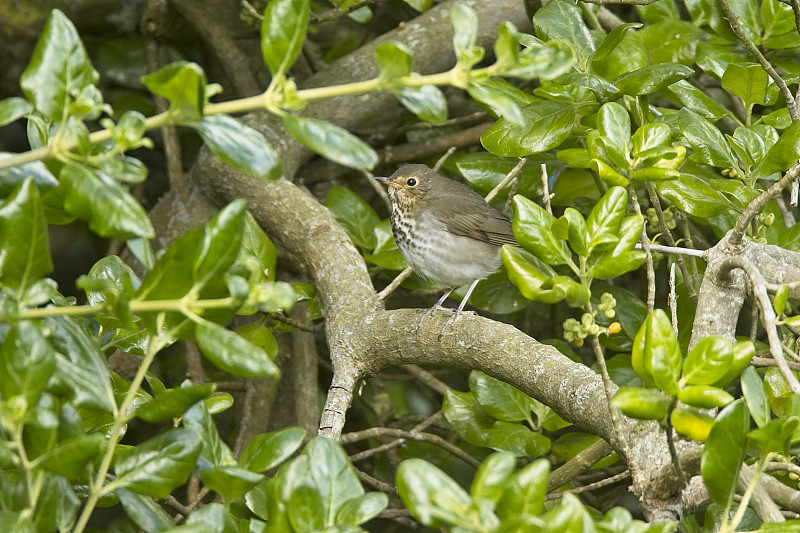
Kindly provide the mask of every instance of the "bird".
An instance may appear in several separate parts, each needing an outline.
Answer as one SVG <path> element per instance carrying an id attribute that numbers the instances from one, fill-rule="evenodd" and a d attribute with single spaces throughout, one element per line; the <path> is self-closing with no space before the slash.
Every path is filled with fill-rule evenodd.
<path id="1" fill-rule="evenodd" d="M 420 321 L 438 309 L 446 309 L 442 304 L 453 290 L 469 283 L 469 287 L 458 308 L 442 328 L 439 339 L 447 326 L 457 320 L 478 282 L 497 271 L 501 265 L 501 249 L 504 244 L 517 245 L 509 217 L 486 202 L 481 196 L 466 185 L 445 177 L 423 164 L 408 164 L 401 167 L 389 177 L 376 176 L 376 180 L 388 186 L 388 192 L 391 203 L 391 224 L 396 243 L 407 264 L 423 278 L 448 288 L 442 297 L 424 313 Z"/>

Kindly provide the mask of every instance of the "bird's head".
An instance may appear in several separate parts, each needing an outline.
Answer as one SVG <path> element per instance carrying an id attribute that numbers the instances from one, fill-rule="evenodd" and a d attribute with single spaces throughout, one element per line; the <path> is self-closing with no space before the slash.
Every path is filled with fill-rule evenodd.
<path id="1" fill-rule="evenodd" d="M 425 165 L 419 164 L 410 164 L 401 167 L 389 177 L 375 177 L 375 179 L 387 185 L 390 198 L 395 206 L 401 207 L 410 206 L 434 192 L 436 188 L 444 178 Z"/>

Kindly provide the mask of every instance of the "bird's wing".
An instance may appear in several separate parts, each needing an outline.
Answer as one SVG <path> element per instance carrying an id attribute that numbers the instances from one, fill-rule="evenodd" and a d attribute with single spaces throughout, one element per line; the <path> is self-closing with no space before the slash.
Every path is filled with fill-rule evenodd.
<path id="1" fill-rule="evenodd" d="M 446 194 L 441 194 L 430 199 L 430 203 L 426 207 L 433 210 L 437 219 L 441 221 L 449 232 L 479 240 L 498 246 L 505 244 L 517 244 L 512 231 L 512 225 L 508 217 L 504 214 L 485 202 L 479 195 L 465 197 L 461 195 L 457 196 Z"/>

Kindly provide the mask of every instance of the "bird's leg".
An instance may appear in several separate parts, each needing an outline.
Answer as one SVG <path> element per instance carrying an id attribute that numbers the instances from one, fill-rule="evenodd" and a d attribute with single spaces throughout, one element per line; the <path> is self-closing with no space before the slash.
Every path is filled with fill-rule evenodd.
<path id="1" fill-rule="evenodd" d="M 443 295 L 433 306 L 428 309 L 424 311 L 418 322 L 417 327 L 417 331 L 421 325 L 423 320 L 428 316 L 437 310 L 442 309 L 447 309 L 442 305 L 443 303 L 451 293 L 454 289 L 450 288 Z"/>
<path id="2" fill-rule="evenodd" d="M 471 284 L 466 293 L 454 314 L 448 319 L 442 328 L 438 336 L 439 341 L 443 335 L 444 331 L 450 324 L 455 322 L 461 314 L 471 294 L 479 281 L 479 279 L 475 279 Z"/>

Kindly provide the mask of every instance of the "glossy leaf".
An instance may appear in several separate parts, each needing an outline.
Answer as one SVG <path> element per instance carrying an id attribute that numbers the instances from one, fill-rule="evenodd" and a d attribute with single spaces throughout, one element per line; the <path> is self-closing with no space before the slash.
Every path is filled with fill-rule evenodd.
<path id="1" fill-rule="evenodd" d="M 514 246 L 507 245 L 502 248 L 501 258 L 509 279 L 527 299 L 547 303 L 555 303 L 564 299 L 566 295 L 559 287 L 554 287 L 550 282 L 555 273 L 551 267 L 535 256 L 524 250 Z"/>
<path id="2" fill-rule="evenodd" d="M 200 470 L 199 475 L 205 485 L 219 494 L 227 501 L 235 501 L 240 499 L 261 480 L 264 479 L 262 475 L 238 467 L 233 465 L 222 465 Z"/>
<path id="3" fill-rule="evenodd" d="M 742 65 L 734 63 L 729 63 L 725 69 L 725 73 L 722 78 L 721 82 L 722 88 L 729 93 L 742 99 L 744 105 L 747 110 L 755 104 L 762 105 L 766 103 L 767 91 L 767 87 L 769 84 L 769 76 L 760 65 L 752 64 L 746 65 Z"/>
<path id="4" fill-rule="evenodd" d="M 193 404 L 213 393 L 216 388 L 214 384 L 194 384 L 178 388 L 170 389 L 147 402 L 138 406 L 135 413 L 137 417 L 148 422 L 160 422 L 179 417 Z"/>
<path id="5" fill-rule="evenodd" d="M 684 65 L 673 63 L 659 63 L 661 64 L 648 65 L 641 68 L 625 74 L 614 80 L 614 84 L 623 94 L 630 95 L 649 95 L 670 85 L 691 76 L 694 72 L 694 70 Z"/>
<path id="6" fill-rule="evenodd" d="M 721 408 L 733 402 L 734 398 L 727 392 L 719 388 L 708 385 L 692 385 L 679 389 L 677 396 L 680 401 L 691 406 L 707 409 Z"/>
<path id="7" fill-rule="evenodd" d="M 337 524 L 355 525 L 359 525 L 372 519 L 382 512 L 388 506 L 388 498 L 385 494 L 376 492 L 370 492 L 351 499 L 344 503 L 337 512 L 336 517 Z"/>
<path id="8" fill-rule="evenodd" d="M 0 100 L 0 127 L 5 126 L 17 120 L 27 114 L 31 112 L 32 108 L 31 104 L 23 98 L 17 97 L 11 97 Z"/>
<path id="9" fill-rule="evenodd" d="M 174 429 L 150 439 L 118 457 L 115 466 L 116 477 L 113 483 L 114 488 L 123 487 L 135 493 L 163 498 L 169 495 L 174 488 L 183 484 L 192 472 L 201 447 L 195 433 L 188 429 Z"/>
<path id="10" fill-rule="evenodd" d="M 174 523 L 168 514 L 151 498 L 130 492 L 124 489 L 118 489 L 117 494 L 125 512 L 134 523 L 145 532 L 160 532 L 170 530 L 174 528 Z"/>
<path id="11" fill-rule="evenodd" d="M 612 402 L 625 415 L 632 418 L 648 420 L 664 420 L 672 403 L 672 398 L 657 389 L 650 388 L 630 387 L 620 389 L 613 398 Z"/>
<path id="12" fill-rule="evenodd" d="M 726 212 L 731 209 L 730 201 L 723 195 L 702 178 L 688 174 L 682 174 L 676 179 L 657 181 L 655 186 L 661 194 L 681 209 L 694 216 L 702 218 L 709 218 Z"/>
<path id="13" fill-rule="evenodd" d="M 381 73 L 381 77 L 387 80 L 393 80 L 400 77 L 409 76 L 413 70 L 413 53 L 406 45 L 400 42 L 392 41 L 387 41 L 378 44 L 375 48 L 375 55 L 377 64 Z"/>
<path id="14" fill-rule="evenodd" d="M 363 169 L 372 169 L 378 162 L 378 156 L 371 147 L 346 130 L 331 123 L 316 119 L 291 115 L 284 115 L 282 119 L 287 130 L 294 138 L 313 151 L 332 161 L 348 167 Z"/>
<path id="15" fill-rule="evenodd" d="M 204 356 L 216 366 L 221 369 L 232 374 L 245 377 L 261 377 L 265 376 L 278 377 L 279 369 L 264 350 L 246 340 L 238 334 L 212 322 L 201 322 L 196 324 L 195 331 L 195 337 L 198 345 Z"/>
<path id="16" fill-rule="evenodd" d="M 723 376 L 712 384 L 720 387 L 726 385 L 741 374 L 744 369 L 748 367 L 752 358 L 755 354 L 755 348 L 752 342 L 748 341 L 740 341 L 733 345 L 733 353 L 731 361 Z"/>
<path id="17" fill-rule="evenodd" d="M 592 61 L 596 61 L 601 60 L 608 56 L 615 47 L 621 42 L 624 37 L 626 32 L 631 29 L 638 29 L 642 27 L 642 23 L 625 23 L 617 26 L 607 35 L 605 37 L 592 56 Z"/>
<path id="18" fill-rule="evenodd" d="M 341 446 L 329 438 L 323 437 L 317 437 L 310 441 L 302 453 L 308 457 L 308 478 L 320 496 L 325 516 L 334 515 L 347 501 L 363 495 L 364 491 L 353 468 Z"/>
<path id="19" fill-rule="evenodd" d="M 530 514 L 531 515 L 540 515 L 544 510 L 544 497 L 547 489 L 547 485 L 550 472 L 550 464 L 547 460 L 542 459 L 530 463 L 514 474 L 509 481 L 498 505 L 497 509 L 498 515 L 505 520 L 515 516 Z"/>
<path id="20" fill-rule="evenodd" d="M 107 440 L 101 433 L 84 433 L 62 441 L 55 447 L 36 458 L 36 464 L 45 470 L 63 476 L 72 481 L 78 481 L 81 476 L 85 476 L 88 472 L 87 466 L 103 451 L 103 446 Z"/>
<path id="21" fill-rule="evenodd" d="M 637 250 L 622 252 L 616 255 L 611 254 L 607 254 L 594 266 L 590 269 L 590 273 L 596 278 L 601 279 L 609 279 L 614 278 L 638 268 L 645 262 L 647 255 L 644 251 Z"/>
<path id="22" fill-rule="evenodd" d="M 298 427 L 287 427 L 272 432 L 260 434 L 254 437 L 242 453 L 239 461 L 242 467 L 255 472 L 266 471 L 279 465 L 295 452 L 302 444 L 306 431 Z"/>
<path id="23" fill-rule="evenodd" d="M 754 367 L 747 367 L 741 375 L 742 394 L 749 411 L 759 428 L 765 427 L 770 419 L 770 413 L 763 381 L 757 372 Z"/>
<path id="24" fill-rule="evenodd" d="M 513 231 L 519 243 L 525 248 L 547 263 L 553 265 L 564 264 L 570 259 L 564 241 L 555 237 L 551 231 L 551 227 L 556 219 L 536 203 L 518 194 L 513 200 L 514 204 Z"/>
<path id="25" fill-rule="evenodd" d="M 507 487 L 507 482 L 514 472 L 516 465 L 516 461 L 513 455 L 505 452 L 498 452 L 487 457 L 481 464 L 476 473 L 471 486 L 471 494 L 474 499 L 481 498 L 489 500 L 496 504 L 500 499 Z"/>
<path id="26" fill-rule="evenodd" d="M 689 353 L 684 363 L 683 368 L 681 382 L 691 385 L 710 385 L 715 383 L 723 377 L 730 365 L 733 358 L 733 349 L 729 341 L 718 335 L 713 335 L 700 340 Z"/>
<path id="27" fill-rule="evenodd" d="M 345 187 L 336 186 L 329 191 L 325 201 L 326 206 L 337 220 L 345 229 L 355 245 L 367 249 L 374 249 L 376 244 L 375 228 L 380 220 L 374 209 L 352 190 Z"/>
<path id="28" fill-rule="evenodd" d="M 616 168 L 625 169 L 630 165 L 630 153 L 632 148 L 631 137 L 631 126 L 629 113 L 620 105 L 615 102 L 608 102 L 601 107 L 597 115 L 598 131 L 603 140 L 611 162 L 613 162 Z"/>
<path id="29" fill-rule="evenodd" d="M 789 454 L 789 447 L 791 442 L 800 422 L 800 418 L 795 416 L 788 419 L 772 419 L 765 425 L 749 432 L 747 436 L 749 441 L 757 445 L 761 454 L 776 453 L 785 456 Z"/>
<path id="30" fill-rule="evenodd" d="M 151 92 L 166 98 L 170 101 L 170 111 L 177 122 L 184 122 L 200 119 L 203 115 L 206 97 L 206 84 L 205 73 L 199 65 L 185 61 L 179 61 L 166 65 L 157 71 L 142 77 L 142 81 Z"/>
<path id="31" fill-rule="evenodd" d="M 124 240 L 135 237 L 153 238 L 155 234 L 151 221 L 140 203 L 118 184 L 102 172 L 95 172 L 86 167 L 67 163 L 58 175 L 62 183 L 57 190 L 63 194 L 64 210 L 88 222 L 91 229 L 100 236 Z"/>
<path id="32" fill-rule="evenodd" d="M 401 88 L 395 94 L 398 99 L 404 107 L 426 122 L 437 124 L 444 122 L 448 116 L 447 100 L 441 90 L 433 85 L 424 85 L 418 88 L 406 87 Z"/>
<path id="33" fill-rule="evenodd" d="M 457 3 L 452 6 L 450 10 L 450 18 L 454 29 L 453 40 L 453 48 L 457 59 L 460 63 L 466 55 L 464 54 L 469 54 L 477 42 L 478 26 L 478 18 L 475 11 L 465 4 Z"/>
<path id="34" fill-rule="evenodd" d="M 409 459 L 401 463 L 396 472 L 396 486 L 405 506 L 422 524 L 432 527 L 441 527 L 459 523 L 468 516 L 471 501 L 468 494 L 451 478 L 435 466 L 420 459 Z"/>
<path id="35" fill-rule="evenodd" d="M 671 95 L 683 106 L 705 118 L 715 121 L 730 113 L 725 107 L 719 104 L 695 86 L 685 80 L 681 80 L 666 88 L 666 93 Z"/>
<path id="36" fill-rule="evenodd" d="M 530 414 L 534 407 L 534 400 L 518 389 L 508 384 L 479 371 L 471 371 L 469 381 L 470 390 L 474 393 L 482 407 L 495 418 L 511 422 L 522 421 L 530 418 Z"/>
<path id="37" fill-rule="evenodd" d="M 745 456 L 745 448 L 746 434 L 749 429 L 750 416 L 743 400 L 739 399 L 726 407 L 719 415 L 707 438 L 701 460 L 701 472 L 710 496 L 715 502 L 724 507 L 733 496 L 739 471 Z"/>
<path id="38" fill-rule="evenodd" d="M 2 272 L 1 284 L 15 292 L 19 300 L 28 287 L 39 278 L 51 272 L 53 268 L 46 223 L 37 189 L 32 178 L 27 178 L 0 206 L 0 250 L 0 272 Z"/>
<path id="39" fill-rule="evenodd" d="M 469 443 L 482 447 L 485 431 L 492 427 L 495 421 L 479 404 L 474 394 L 450 390 L 446 393 L 443 403 L 442 409 L 445 417 L 456 432 Z"/>
<path id="40" fill-rule="evenodd" d="M 714 425 L 714 419 L 696 409 L 680 406 L 671 412 L 670 420 L 675 430 L 691 439 L 701 442 L 706 442 Z"/>
<path id="41" fill-rule="evenodd" d="M 236 169 L 256 176 L 274 180 L 280 178 L 282 173 L 282 166 L 279 156 L 266 139 L 260 132 L 229 116 L 219 114 L 204 117 L 200 120 L 188 123 L 198 133 L 213 152 L 229 165 Z"/>
<path id="42" fill-rule="evenodd" d="M 568 102 L 545 100 L 535 102 L 522 108 L 523 125 L 519 125 L 502 118 L 481 135 L 481 141 L 484 147 L 490 152 L 497 155 L 513 157 L 519 157 L 539 153 L 556 147 L 569 137 L 577 117 L 576 107 Z"/>
<path id="43" fill-rule="evenodd" d="M 32 409 L 38 404 L 39 398 L 55 368 L 56 364 L 52 346 L 43 335 L 39 328 L 29 321 L 22 321 L 8 329 L 0 349 L 0 397 L 7 401 L 18 395 L 25 399 L 25 408 Z"/>
<path id="44" fill-rule="evenodd" d="M 781 135 L 779 139 L 769 150 L 763 160 L 763 162 L 757 169 L 760 173 L 766 175 L 787 170 L 800 159 L 800 122 L 794 121 Z"/>
<path id="45" fill-rule="evenodd" d="M 671 130 L 666 124 L 660 123 L 654 123 L 650 124 L 645 124 L 638 128 L 633 135 L 632 142 L 632 152 L 635 157 L 641 157 L 642 153 L 653 148 L 661 146 L 667 146 L 671 137 Z"/>
<path id="46" fill-rule="evenodd" d="M 30 62 L 20 78 L 20 84 L 25 95 L 33 104 L 36 111 L 52 121 L 63 121 L 65 109 L 82 90 L 98 81 L 99 76 L 92 65 L 78 33 L 73 25 L 62 11 L 54 8 L 44 27 Z"/>
<path id="47" fill-rule="evenodd" d="M 684 108 L 678 113 L 678 123 L 682 132 L 694 151 L 697 158 L 702 162 L 709 165 L 725 168 L 736 166 L 735 159 L 719 129 L 691 110 Z"/>
<path id="48" fill-rule="evenodd" d="M 563 0 L 556 0 L 547 4 L 542 8 L 537 10 L 533 18 L 533 25 L 537 35 L 545 41 L 562 40 L 566 41 L 573 49 L 581 71 L 585 71 L 588 64 L 597 47 L 594 37 L 584 22 L 579 8 L 570 2 Z"/>
<path id="49" fill-rule="evenodd" d="M 294 63 L 302 50 L 302 46 L 306 35 L 310 13 L 310 5 L 308 0 L 276 0 L 268 3 L 265 11 L 261 29 L 261 48 L 264 59 L 274 79 L 281 75 L 285 74 Z"/>
<path id="50" fill-rule="evenodd" d="M 663 310 L 657 309 L 648 316 L 636 336 L 633 347 L 632 360 L 633 367 L 636 372 L 647 384 L 656 385 L 662 390 L 673 395 L 677 393 L 677 380 L 681 367 L 682 360 L 679 346 L 673 332 L 669 319 Z"/>
<path id="51" fill-rule="evenodd" d="M 586 224 L 589 235 L 590 243 L 590 249 L 598 245 L 602 242 L 602 236 L 606 234 L 616 235 L 619 231 L 624 217 L 627 204 L 628 196 L 624 188 L 620 187 L 613 187 L 601 198 L 593 208 L 586 220 Z"/>

